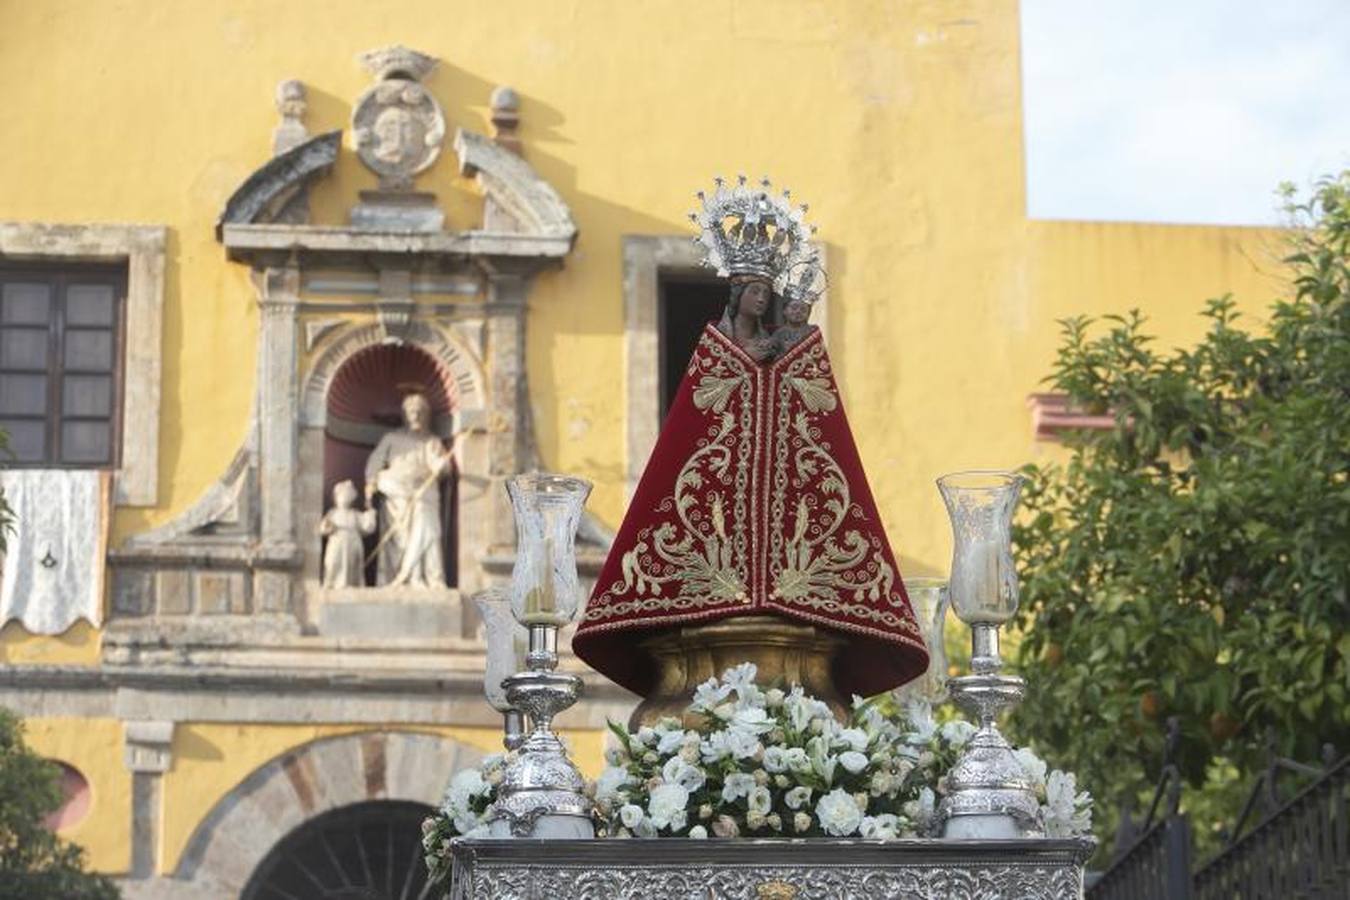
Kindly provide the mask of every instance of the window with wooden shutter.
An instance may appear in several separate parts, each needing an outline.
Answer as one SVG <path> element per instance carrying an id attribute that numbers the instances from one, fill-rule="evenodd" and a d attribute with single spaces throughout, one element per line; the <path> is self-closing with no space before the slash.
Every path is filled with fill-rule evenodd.
<path id="1" fill-rule="evenodd" d="M 56 267 L 0 267 L 0 425 L 8 434 L 12 458 L 5 463 L 12 466 L 105 468 L 117 465 L 121 381 L 122 335 L 126 289 L 125 266 L 71 265 Z"/>

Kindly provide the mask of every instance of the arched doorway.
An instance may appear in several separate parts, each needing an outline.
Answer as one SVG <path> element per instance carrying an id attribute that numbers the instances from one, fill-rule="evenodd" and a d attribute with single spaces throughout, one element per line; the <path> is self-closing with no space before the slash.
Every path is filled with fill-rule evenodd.
<path id="1" fill-rule="evenodd" d="M 282 839 L 259 864 L 242 893 L 242 900 L 423 900 L 437 896 L 437 888 L 429 884 L 421 844 L 421 822 L 434 811 L 428 806 L 416 802 L 380 800 L 354 804 L 329 811 L 300 825 Z"/>
<path id="2" fill-rule="evenodd" d="M 426 352 L 410 344 L 378 344 L 361 349 L 345 361 L 334 375 L 327 396 L 324 435 L 323 510 L 332 506 L 332 489 L 339 481 L 352 480 L 360 496 L 364 490 L 366 461 L 383 433 L 402 426 L 401 401 L 411 393 L 423 393 L 430 403 L 434 415 L 432 429 L 448 443 L 453 427 L 450 379 L 440 362 Z M 447 584 L 453 587 L 457 582 L 457 526 L 455 512 L 456 477 L 454 472 L 440 484 L 443 552 Z M 375 584 L 374 561 L 367 566 L 366 584 Z M 377 537 L 367 538 L 367 559 L 375 548 Z"/>

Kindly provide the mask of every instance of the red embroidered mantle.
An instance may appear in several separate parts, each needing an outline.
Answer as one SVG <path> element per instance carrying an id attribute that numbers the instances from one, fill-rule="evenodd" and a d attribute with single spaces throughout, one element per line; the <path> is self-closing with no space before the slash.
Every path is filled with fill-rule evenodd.
<path id="1" fill-rule="evenodd" d="M 711 324 L 704 331 L 573 640 L 574 652 L 594 668 L 642 696 L 652 689 L 655 674 L 652 662 L 638 647 L 635 632 L 740 615 L 772 613 L 842 632 L 850 643 L 837 657 L 834 681 L 842 694 L 872 695 L 906 682 L 926 670 L 927 654 L 859 460 L 819 331 L 815 331 L 770 365 L 759 365 Z"/>

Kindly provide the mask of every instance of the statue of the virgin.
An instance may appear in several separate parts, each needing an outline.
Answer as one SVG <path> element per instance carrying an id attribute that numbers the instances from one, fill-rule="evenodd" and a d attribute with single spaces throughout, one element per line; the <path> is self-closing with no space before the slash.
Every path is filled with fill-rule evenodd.
<path id="1" fill-rule="evenodd" d="M 767 324 L 771 311 L 813 301 L 825 276 L 801 206 L 741 179 L 734 187 L 720 181 L 693 216 L 710 265 L 730 281 L 730 300 L 722 319 L 705 327 L 573 641 L 575 653 L 599 671 L 642 696 L 670 694 L 660 712 L 677 712 L 694 685 L 723 662 L 740 662 L 738 655 L 764 659 L 765 646 L 810 644 L 820 662 L 811 689 L 840 696 L 876 694 L 923 674 L 929 659 L 851 436 L 822 336 L 798 311 L 783 329 Z M 785 680 L 811 680 L 807 664 L 777 666 Z"/>

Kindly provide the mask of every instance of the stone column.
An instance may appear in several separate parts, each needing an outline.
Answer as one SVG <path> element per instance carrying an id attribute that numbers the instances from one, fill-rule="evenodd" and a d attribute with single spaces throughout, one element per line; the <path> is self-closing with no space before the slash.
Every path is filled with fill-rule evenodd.
<path id="1" fill-rule="evenodd" d="M 300 272 L 295 262 L 283 267 L 265 269 L 259 276 L 259 302 L 261 314 L 258 369 L 260 535 L 265 557 L 281 565 L 282 571 L 259 569 L 255 576 L 255 608 L 262 613 L 290 611 L 290 573 L 286 566 L 296 554 L 295 531 L 295 488 L 298 454 L 298 380 Z"/>
<path id="2" fill-rule="evenodd" d="M 505 479 L 531 466 L 535 460 L 526 375 L 526 299 L 529 275 L 518 270 L 490 270 L 488 281 L 485 364 L 488 378 L 489 420 L 488 448 L 489 464 L 488 493 L 493 502 L 489 546 L 505 548 L 514 546 L 514 525 L 504 485 Z"/>
<path id="3" fill-rule="evenodd" d="M 162 836 L 162 777 L 172 762 L 172 740 L 175 723 L 171 721 L 130 721 L 125 724 L 124 762 L 132 777 L 131 858 L 130 875 L 134 878 L 144 879 L 153 877 L 158 867 Z"/>

